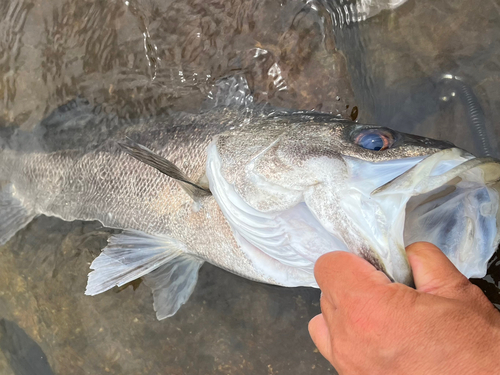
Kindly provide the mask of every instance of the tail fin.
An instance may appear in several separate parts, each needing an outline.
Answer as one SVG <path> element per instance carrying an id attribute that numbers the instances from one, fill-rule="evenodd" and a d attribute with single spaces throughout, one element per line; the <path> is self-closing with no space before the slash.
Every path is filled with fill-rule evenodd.
<path id="1" fill-rule="evenodd" d="M 15 197 L 15 189 L 12 184 L 3 185 L 0 185 L 0 245 L 4 244 L 18 231 L 27 225 L 36 215 L 36 214 L 22 204 L 21 200 Z"/>

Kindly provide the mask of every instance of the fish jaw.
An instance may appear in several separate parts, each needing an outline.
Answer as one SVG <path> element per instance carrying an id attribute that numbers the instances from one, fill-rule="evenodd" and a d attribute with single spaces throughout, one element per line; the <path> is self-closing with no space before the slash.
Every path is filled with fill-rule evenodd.
<path id="1" fill-rule="evenodd" d="M 406 246 L 417 241 L 431 242 L 440 248 L 463 274 L 468 277 L 482 277 L 486 274 L 488 261 L 498 246 L 500 239 L 499 229 L 500 219 L 499 205 L 500 179 L 500 162 L 492 158 L 478 158 L 458 148 L 452 148 L 433 154 L 404 174 L 372 192 L 372 197 L 379 199 L 389 195 L 404 194 L 410 197 L 405 208 L 404 242 Z"/>

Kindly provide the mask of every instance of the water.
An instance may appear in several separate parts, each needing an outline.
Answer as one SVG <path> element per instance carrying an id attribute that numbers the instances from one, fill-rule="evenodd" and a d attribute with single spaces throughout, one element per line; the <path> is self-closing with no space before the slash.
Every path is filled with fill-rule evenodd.
<path id="1" fill-rule="evenodd" d="M 78 96 L 102 106 L 103 110 L 125 117 L 149 116 L 173 110 L 197 111 L 220 78 L 237 75 L 246 77 L 257 101 L 266 101 L 278 107 L 319 110 L 450 141 L 475 153 L 499 156 L 500 80 L 500 5 L 495 0 L 483 0 L 480 7 L 467 0 L 410 0 L 393 12 L 384 11 L 360 23 L 343 0 L 303 1 L 199 0 L 177 1 L 110 1 L 56 0 L 49 2 L 0 0 L 0 126 L 14 125 L 29 130 L 55 108 Z M 336 373 L 315 349 L 307 333 L 307 321 L 319 311 L 319 291 L 304 288 L 288 289 L 254 283 L 205 264 L 202 268 L 198 285 L 188 303 L 172 318 L 158 323 L 153 312 L 151 290 L 139 282 L 95 297 L 83 296 L 88 268 L 112 232 L 96 223 L 64 222 L 54 218 L 39 217 L 0 249 L 0 369 L 1 375 L 60 374 L 314 374 Z M 493 302 L 500 305 L 500 262 L 495 254 L 487 277 L 477 281 Z M 443 77 L 459 77 L 461 86 Z M 487 136 L 478 138 L 478 129 Z"/>

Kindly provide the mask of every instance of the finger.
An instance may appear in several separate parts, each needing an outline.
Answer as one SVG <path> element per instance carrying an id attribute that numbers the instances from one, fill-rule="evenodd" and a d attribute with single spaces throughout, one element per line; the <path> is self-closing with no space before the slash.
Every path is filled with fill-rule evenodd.
<path id="1" fill-rule="evenodd" d="M 308 327 L 310 335 L 314 343 L 322 355 L 331 363 L 333 363 L 333 359 L 331 344 L 331 338 L 329 329 L 327 324 L 323 316 L 323 314 L 319 314 L 312 319 L 309 323 Z"/>
<path id="2" fill-rule="evenodd" d="M 423 292 L 450 298 L 454 298 L 462 291 L 472 285 L 465 276 L 461 274 L 453 264 L 439 248 L 432 244 L 427 242 L 418 242 L 408 246 L 406 250 L 409 262 L 412 268 L 416 289 Z"/>
<path id="3" fill-rule="evenodd" d="M 323 296 L 328 299 L 330 303 L 337 307 L 344 303 L 348 303 L 368 295 L 373 295 L 375 286 L 380 286 L 390 284 L 390 280 L 381 272 L 377 270 L 369 263 L 365 260 L 353 254 L 341 251 L 336 251 L 324 255 L 319 258 L 315 265 L 314 271 L 317 282 L 323 293 Z"/>

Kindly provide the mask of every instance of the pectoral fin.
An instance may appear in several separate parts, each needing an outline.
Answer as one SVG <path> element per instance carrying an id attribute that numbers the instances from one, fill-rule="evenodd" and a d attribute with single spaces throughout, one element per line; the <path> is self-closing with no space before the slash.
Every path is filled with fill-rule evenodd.
<path id="1" fill-rule="evenodd" d="M 156 154 L 144 146 L 129 140 L 129 143 L 119 143 L 125 152 L 140 161 L 156 169 L 162 173 L 178 181 L 183 189 L 194 199 L 201 196 L 212 195 L 208 187 L 203 187 L 195 183 L 188 177 L 174 164 L 168 160 Z"/>
<path id="2" fill-rule="evenodd" d="M 113 236 L 108 240 L 108 245 L 103 251 L 93 262 L 90 267 L 93 271 L 89 273 L 87 288 L 85 294 L 90 295 L 96 295 L 117 286 L 121 286 L 144 275 L 146 284 L 152 288 L 154 297 L 154 306 L 159 320 L 174 315 L 182 304 L 186 303 L 196 284 L 198 271 L 204 261 L 186 253 L 187 249 L 183 243 L 166 236 L 155 236 L 137 231 L 126 231 L 121 234 Z"/>

